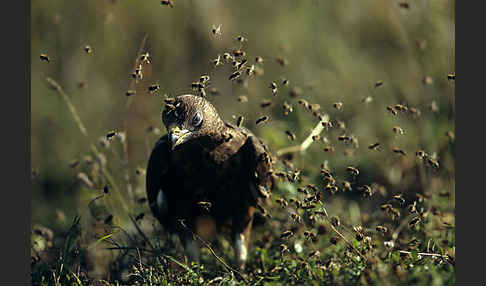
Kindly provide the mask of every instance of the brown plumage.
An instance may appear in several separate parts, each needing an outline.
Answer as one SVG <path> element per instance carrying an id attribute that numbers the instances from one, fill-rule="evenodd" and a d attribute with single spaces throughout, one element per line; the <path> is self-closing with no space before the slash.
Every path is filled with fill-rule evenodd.
<path id="1" fill-rule="evenodd" d="M 270 174 L 271 166 L 270 155 L 265 145 L 247 129 L 230 124 L 222 120 L 213 105 L 202 97 L 191 95 L 182 95 L 166 101 L 167 105 L 162 114 L 162 120 L 169 133 L 159 139 L 153 150 L 148 163 L 146 181 L 148 200 L 153 213 L 167 230 L 178 234 L 191 260 L 198 261 L 199 255 L 199 246 L 193 235 L 195 232 L 204 238 L 208 238 L 208 232 L 228 226 L 231 231 L 231 238 L 234 246 L 237 266 L 243 268 L 247 257 L 254 212 L 266 197 L 273 186 L 273 181 Z"/>

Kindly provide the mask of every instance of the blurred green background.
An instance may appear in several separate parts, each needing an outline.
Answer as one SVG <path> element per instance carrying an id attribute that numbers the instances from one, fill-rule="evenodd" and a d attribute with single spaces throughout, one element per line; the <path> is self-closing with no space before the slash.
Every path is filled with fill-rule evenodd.
<path id="1" fill-rule="evenodd" d="M 119 193 L 111 192 L 109 210 L 116 218 L 126 216 L 126 212 L 118 203 L 121 196 L 131 214 L 148 210 L 147 206 L 131 204 L 128 200 L 143 197 L 145 192 L 144 177 L 137 175 L 137 168 L 145 168 L 149 153 L 158 136 L 146 131 L 149 126 L 158 127 L 165 134 L 160 118 L 165 93 L 171 96 L 192 92 L 190 84 L 204 74 L 211 75 L 211 86 L 220 90 L 220 95 L 207 95 L 225 120 L 235 122 L 238 115 L 245 115 L 245 126 L 264 139 L 273 152 L 302 142 L 319 121 L 296 102 L 301 98 L 320 105 L 322 111 L 330 115 L 334 127 L 322 133 L 336 150 L 329 154 L 322 150 L 326 144 L 315 142 L 304 155 L 297 157 L 293 164 L 302 169 L 306 182 L 320 184 L 318 178 L 321 163 L 325 160 L 338 178 L 348 178 L 346 166 L 358 166 L 360 173 L 357 184 L 379 183 L 386 186 L 389 193 L 454 190 L 454 156 L 452 140 L 445 135 L 448 130 L 454 132 L 454 83 L 447 79 L 447 74 L 455 71 L 455 28 L 454 1 L 409 1 L 409 9 L 401 7 L 398 1 L 381 0 L 227 1 L 208 0 L 202 1 L 174 0 L 174 8 L 163 6 L 156 0 L 136 1 L 96 0 L 74 1 L 32 1 L 31 5 L 31 165 L 35 171 L 32 201 L 32 222 L 48 226 L 56 232 L 66 228 L 75 214 L 86 212 L 88 202 L 102 193 L 103 180 L 93 189 L 84 188 L 77 178 L 78 172 L 88 172 L 84 155 L 93 155 L 90 144 L 94 144 L 107 159 L 106 168 L 118 185 Z M 248 39 L 242 47 L 252 65 L 256 56 L 264 57 L 263 74 L 249 79 L 247 86 L 227 80 L 232 71 L 230 63 L 212 69 L 212 59 L 241 46 L 235 39 L 239 34 Z M 145 66 L 143 80 L 136 85 L 137 94 L 128 99 L 124 94 L 132 85 L 131 74 L 145 35 L 146 41 L 142 51 L 150 53 L 150 65 Z M 436 153 L 440 164 L 439 171 L 427 170 L 425 179 L 414 168 L 416 150 Z M 88 136 L 81 135 L 62 97 L 46 83 L 49 76 L 62 86 L 86 127 Z M 126 154 L 121 143 L 115 140 L 107 147 L 100 146 L 99 139 L 112 129 L 126 131 Z M 357 202 L 357 196 L 340 193 L 329 198 L 329 210 L 340 213 L 345 202 Z M 399 104 L 420 109 L 421 116 L 390 115 L 385 106 Z M 360 147 L 352 148 L 338 141 L 337 137 L 343 133 L 356 136 Z M 373 209 L 383 201 L 369 200 L 360 204 L 361 208 Z M 268 124 L 255 126 L 255 119 L 264 114 L 271 116 Z M 158 83 L 161 88 L 155 95 L 147 95 L 147 85 Z M 384 149 L 380 152 L 368 151 L 368 145 L 379 141 Z M 284 102 L 290 103 L 295 111 L 284 117 L 282 106 Z M 390 150 L 394 147 L 401 147 L 408 155 L 401 158 Z M 268 85 L 273 81 L 278 84 L 278 96 L 274 97 Z M 295 98 L 289 96 L 289 91 L 298 86 L 302 94 Z M 291 142 L 285 133 L 286 129 L 294 132 L 298 138 Z M 221 25 L 222 35 L 211 34 L 211 27 Z M 272 107 L 260 108 L 262 99 L 272 100 Z M 391 129 L 400 125 L 405 135 L 395 135 Z M 332 108 L 333 102 L 343 102 L 342 110 Z M 50 62 L 41 61 L 38 56 L 43 53 L 49 56 Z M 344 121 L 347 130 L 340 130 L 336 121 Z M 279 57 L 289 62 L 285 67 L 277 63 Z M 243 94 L 249 102 L 241 103 L 236 99 Z M 83 50 L 86 44 L 93 48 L 90 55 Z M 69 166 L 73 160 L 81 161 L 74 169 Z M 284 78 L 289 80 L 289 87 L 281 85 Z M 454 201 L 450 199 L 448 208 L 454 210 Z M 376 81 L 383 81 L 383 85 L 375 88 Z"/>

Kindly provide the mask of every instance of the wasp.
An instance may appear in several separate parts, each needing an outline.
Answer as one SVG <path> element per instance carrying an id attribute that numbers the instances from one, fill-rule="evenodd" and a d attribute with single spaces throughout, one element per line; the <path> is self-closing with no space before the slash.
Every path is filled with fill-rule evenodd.
<path id="1" fill-rule="evenodd" d="M 143 78 L 142 72 L 143 66 L 141 62 L 136 68 L 134 72 L 135 75 L 141 79 Z M 132 76 L 133 78 L 133 73 Z"/>
<path id="2" fill-rule="evenodd" d="M 393 132 L 394 132 L 399 135 L 403 135 L 404 133 L 403 129 L 401 127 L 397 126 L 395 126 L 394 128 L 393 126 L 393 130 L 392 128 Z"/>
<path id="3" fill-rule="evenodd" d="M 146 172 L 145 169 L 144 169 L 140 167 L 139 166 L 136 170 L 136 174 L 140 176 L 145 175 Z"/>
<path id="4" fill-rule="evenodd" d="M 308 105 L 308 109 L 312 111 L 317 111 L 321 108 L 320 104 L 315 103 L 313 104 Z"/>
<path id="5" fill-rule="evenodd" d="M 168 7 L 174 8 L 172 1 L 173 0 L 161 0 L 161 5 L 170 6 Z"/>
<path id="6" fill-rule="evenodd" d="M 438 169 L 439 167 L 439 163 L 435 160 L 429 157 L 427 159 L 427 163 L 431 165 L 433 167 Z"/>
<path id="7" fill-rule="evenodd" d="M 199 78 L 199 82 L 202 84 L 203 84 L 207 83 L 210 79 L 211 78 L 207 75 L 203 75 Z"/>
<path id="8" fill-rule="evenodd" d="M 318 192 L 318 188 L 313 184 L 308 184 L 304 187 L 311 190 L 315 192 Z"/>
<path id="9" fill-rule="evenodd" d="M 239 70 L 248 62 L 247 59 L 244 59 L 240 62 L 235 61 L 234 63 L 233 63 L 236 70 Z"/>
<path id="10" fill-rule="evenodd" d="M 309 231 L 304 231 L 304 233 L 303 233 L 305 238 L 308 240 L 312 241 L 316 241 L 317 240 L 317 236 L 313 233 Z"/>
<path id="11" fill-rule="evenodd" d="M 154 93 L 158 90 L 160 89 L 160 85 L 156 84 L 152 84 L 154 85 L 150 85 L 148 88 L 148 91 L 153 94 Z"/>
<path id="12" fill-rule="evenodd" d="M 299 99 L 298 102 L 298 104 L 302 105 L 303 106 L 305 107 L 303 108 L 307 108 L 309 107 L 309 103 L 304 99 Z"/>
<path id="13" fill-rule="evenodd" d="M 395 219 L 400 217 L 400 213 L 398 209 L 394 208 L 390 208 L 389 210 L 388 208 L 388 211 L 391 215 L 392 216 L 392 220 L 396 220 Z"/>
<path id="14" fill-rule="evenodd" d="M 394 107 L 392 106 L 387 106 L 386 110 L 387 108 L 387 112 L 388 110 L 392 115 L 396 116 L 398 114 Z"/>
<path id="15" fill-rule="evenodd" d="M 303 204 L 301 204 L 303 203 L 294 198 L 290 198 L 289 202 L 295 204 L 297 208 L 301 208 Z"/>
<path id="16" fill-rule="evenodd" d="M 91 54 L 92 52 L 92 48 L 88 45 L 87 44 L 84 48 L 84 50 L 87 54 Z"/>
<path id="17" fill-rule="evenodd" d="M 320 140 L 320 136 L 318 135 L 313 135 L 312 138 L 313 141 L 316 142 L 314 141 L 319 141 Z"/>
<path id="18" fill-rule="evenodd" d="M 320 172 L 324 177 L 328 179 L 333 177 L 332 176 L 331 171 L 327 170 L 326 165 L 324 162 L 322 165 L 321 163 L 321 168 Z"/>
<path id="19" fill-rule="evenodd" d="M 282 85 L 287 86 L 289 85 L 289 80 L 287 79 L 283 79 L 282 84 Z"/>
<path id="20" fill-rule="evenodd" d="M 325 148 L 324 146 L 324 151 L 327 152 L 334 152 L 335 150 L 336 149 L 332 146 L 326 146 Z"/>
<path id="21" fill-rule="evenodd" d="M 316 250 L 312 252 L 308 255 L 308 258 L 318 258 L 320 255 L 320 251 L 318 250 Z"/>
<path id="22" fill-rule="evenodd" d="M 405 154 L 407 153 L 403 150 L 397 147 L 394 147 L 392 150 L 393 152 L 403 156 L 407 155 Z"/>
<path id="23" fill-rule="evenodd" d="M 413 203 L 408 206 L 408 209 L 410 213 L 412 213 L 416 212 L 417 208 L 416 210 L 417 201 L 414 201 Z"/>
<path id="24" fill-rule="evenodd" d="M 338 140 L 340 141 L 347 142 L 351 140 L 351 137 L 350 137 L 346 135 L 340 135 L 339 137 L 338 135 Z"/>
<path id="25" fill-rule="evenodd" d="M 366 196 L 371 197 L 373 194 L 372 189 L 371 187 L 367 185 L 363 185 L 361 188 L 363 192 L 363 195 Z"/>
<path id="26" fill-rule="evenodd" d="M 221 55 L 218 54 L 217 59 L 216 57 L 213 61 L 212 59 L 213 67 L 216 67 L 222 64 L 221 61 Z"/>
<path id="27" fill-rule="evenodd" d="M 290 237 L 294 235 L 294 233 L 292 231 L 288 230 L 284 232 L 280 235 L 281 240 L 282 239 L 285 239 Z"/>
<path id="28" fill-rule="evenodd" d="M 229 80 L 232 80 L 230 81 L 237 79 L 241 74 L 241 72 L 237 71 L 236 71 L 229 76 Z"/>
<path id="29" fill-rule="evenodd" d="M 294 219 L 294 222 L 299 223 L 301 222 L 301 218 L 298 214 L 294 213 L 291 213 L 290 216 L 293 221 Z"/>
<path id="30" fill-rule="evenodd" d="M 315 195 L 311 195 L 307 196 L 304 200 L 304 203 L 311 203 L 318 202 L 321 198 L 321 197 L 320 193 L 319 193 Z"/>
<path id="31" fill-rule="evenodd" d="M 350 191 L 352 190 L 350 182 L 346 181 L 343 181 L 342 183 L 343 187 L 343 191 L 347 191 L 346 190 Z"/>
<path id="32" fill-rule="evenodd" d="M 453 73 L 449 73 L 447 76 L 447 79 L 450 80 L 451 80 L 455 81 L 456 77 L 455 72 L 451 72 Z"/>
<path id="33" fill-rule="evenodd" d="M 40 54 L 40 59 L 47 62 L 50 62 L 50 59 L 47 54 Z"/>
<path id="34" fill-rule="evenodd" d="M 381 209 L 385 211 L 387 211 L 391 209 L 392 207 L 392 205 L 388 203 L 386 204 L 384 204 L 380 206 Z"/>
<path id="35" fill-rule="evenodd" d="M 381 86 L 385 83 L 384 82 L 383 80 L 378 80 L 377 82 L 376 80 L 374 87 L 376 88 Z"/>
<path id="36" fill-rule="evenodd" d="M 237 123 L 236 122 L 237 127 L 241 127 L 244 120 L 244 117 L 242 116 L 238 116 Z"/>
<path id="37" fill-rule="evenodd" d="M 240 96 L 239 95 L 237 100 L 241 103 L 248 102 L 248 100 L 247 96 L 243 95 Z"/>
<path id="38" fill-rule="evenodd" d="M 238 42 L 242 43 L 246 41 L 247 41 L 247 39 L 240 35 L 241 36 L 237 36 L 236 39 Z"/>
<path id="39" fill-rule="evenodd" d="M 275 200 L 277 201 L 275 202 L 279 203 L 282 208 L 284 208 L 288 206 L 288 202 L 283 198 L 279 198 Z"/>
<path id="40" fill-rule="evenodd" d="M 269 117 L 265 115 L 257 119 L 256 124 L 257 125 L 260 123 L 264 123 L 268 121 Z"/>
<path id="41" fill-rule="evenodd" d="M 210 210 L 210 209 L 212 206 L 211 202 L 203 201 L 199 201 L 201 202 L 197 202 L 197 205 L 202 208 L 206 210 L 208 213 Z"/>
<path id="42" fill-rule="evenodd" d="M 214 25 L 213 25 L 211 30 L 213 35 L 221 35 L 222 33 L 221 29 L 221 25 L 216 26 Z"/>
<path id="43" fill-rule="evenodd" d="M 285 117 L 287 115 L 291 112 L 293 112 L 293 107 L 286 102 L 285 101 L 283 105 L 284 113 Z"/>
<path id="44" fill-rule="evenodd" d="M 363 231 L 362 226 L 358 225 L 359 226 L 353 226 L 353 229 L 356 233 L 356 239 L 359 241 L 363 240 L 364 236 L 364 235 Z"/>
<path id="45" fill-rule="evenodd" d="M 339 217 L 335 216 L 332 216 L 331 219 L 331 224 L 335 227 L 339 227 L 340 225 L 340 221 Z"/>
<path id="46" fill-rule="evenodd" d="M 254 74 L 255 72 L 255 67 L 253 64 L 249 67 L 247 67 L 246 72 L 247 76 L 250 76 Z"/>
<path id="47" fill-rule="evenodd" d="M 262 108 L 265 108 L 271 106 L 272 104 L 273 103 L 269 100 L 265 99 L 263 99 L 260 104 L 261 109 Z"/>
<path id="48" fill-rule="evenodd" d="M 361 101 L 363 103 L 368 104 L 372 102 L 373 100 L 374 99 L 370 96 L 368 96 L 364 97 Z"/>
<path id="49" fill-rule="evenodd" d="M 321 119 L 321 125 L 326 128 L 326 129 L 331 128 L 333 127 L 332 122 L 328 120 L 324 120 L 323 122 Z"/>
<path id="50" fill-rule="evenodd" d="M 149 56 L 150 56 L 148 52 L 145 53 L 140 56 L 140 61 L 142 64 L 147 63 L 145 64 L 150 64 Z"/>
<path id="51" fill-rule="evenodd" d="M 376 225 L 376 231 L 381 232 L 379 233 L 385 234 L 389 231 L 388 230 L 386 227 L 378 225 L 377 227 Z"/>
<path id="52" fill-rule="evenodd" d="M 369 149 L 371 150 L 375 150 L 379 151 L 381 146 L 382 145 L 378 142 L 374 143 L 368 146 Z"/>
<path id="53" fill-rule="evenodd" d="M 328 190 L 331 194 L 335 194 L 338 190 L 338 187 L 330 183 L 328 183 L 325 188 L 327 192 Z"/>
<path id="54" fill-rule="evenodd" d="M 405 106 L 401 104 L 396 104 L 395 107 L 396 110 L 401 111 L 403 112 L 408 111 L 408 107 Z"/>
<path id="55" fill-rule="evenodd" d="M 293 141 L 294 140 L 296 139 L 296 135 L 290 131 L 289 130 L 285 131 L 285 132 L 289 139 Z"/>
<path id="56" fill-rule="evenodd" d="M 272 91 L 273 95 L 276 96 L 278 91 L 277 84 L 275 82 L 271 82 L 269 86 L 269 87 Z"/>
<path id="57" fill-rule="evenodd" d="M 422 159 L 423 159 L 428 155 L 422 150 L 420 150 L 416 152 L 416 154 L 417 158 Z"/>
<path id="58" fill-rule="evenodd" d="M 125 95 L 128 97 L 129 96 L 135 95 L 136 94 L 136 90 L 130 90 L 126 91 Z"/>
<path id="59" fill-rule="evenodd" d="M 223 59 L 227 61 L 232 60 L 233 60 L 233 58 L 230 53 L 227 53 L 227 52 L 223 54 Z"/>
<path id="60" fill-rule="evenodd" d="M 333 104 L 333 107 L 338 110 L 340 110 L 342 107 L 343 103 L 341 102 L 337 102 Z"/>
<path id="61" fill-rule="evenodd" d="M 393 198 L 395 200 L 401 205 L 403 205 L 405 203 L 405 199 L 403 198 L 402 194 L 397 194 L 399 195 L 394 195 Z"/>
<path id="62" fill-rule="evenodd" d="M 358 176 L 359 174 L 359 170 L 357 168 L 350 166 L 348 168 L 347 166 L 347 170 L 351 175 L 355 176 Z"/>
<path id="63" fill-rule="evenodd" d="M 237 50 L 233 50 L 233 52 L 232 52 L 235 57 L 242 57 L 246 56 L 246 52 L 240 49 L 235 49 Z"/>
<path id="64" fill-rule="evenodd" d="M 113 139 L 114 136 L 118 134 L 118 132 L 113 130 L 114 131 L 109 131 L 106 135 L 106 139 L 109 140 Z"/>
<path id="65" fill-rule="evenodd" d="M 311 203 L 307 204 L 304 204 L 299 207 L 303 209 L 305 210 L 312 209 L 316 207 L 316 205 Z"/>
<path id="66" fill-rule="evenodd" d="M 309 194 L 308 190 L 306 188 L 302 187 L 298 187 L 297 190 L 297 192 L 307 195 Z"/>
<path id="67" fill-rule="evenodd" d="M 420 222 L 420 217 L 418 216 L 413 218 L 412 218 L 409 223 L 409 227 L 413 228 L 414 227 Z"/>

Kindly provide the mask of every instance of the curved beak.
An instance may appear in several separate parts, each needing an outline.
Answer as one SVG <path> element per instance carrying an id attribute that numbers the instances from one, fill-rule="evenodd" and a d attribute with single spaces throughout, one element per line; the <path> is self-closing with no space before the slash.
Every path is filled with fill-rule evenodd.
<path id="1" fill-rule="evenodd" d="M 192 132 L 186 129 L 180 129 L 179 126 L 174 126 L 176 127 L 172 127 L 169 131 L 169 139 L 171 143 L 171 149 L 173 150 L 178 146 L 186 142 L 191 138 L 192 134 Z"/>

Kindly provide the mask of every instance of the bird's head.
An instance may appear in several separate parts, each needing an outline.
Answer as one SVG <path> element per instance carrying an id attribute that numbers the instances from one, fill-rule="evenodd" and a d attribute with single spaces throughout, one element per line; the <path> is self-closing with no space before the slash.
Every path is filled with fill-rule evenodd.
<path id="1" fill-rule="evenodd" d="M 166 100 L 166 107 L 162 113 L 162 120 L 168 132 L 169 140 L 173 150 L 177 147 L 189 141 L 205 137 L 212 137 L 224 124 L 218 113 L 212 104 L 202 97 L 188 94 L 186 95 L 181 95 L 174 98 L 170 98 Z"/>

